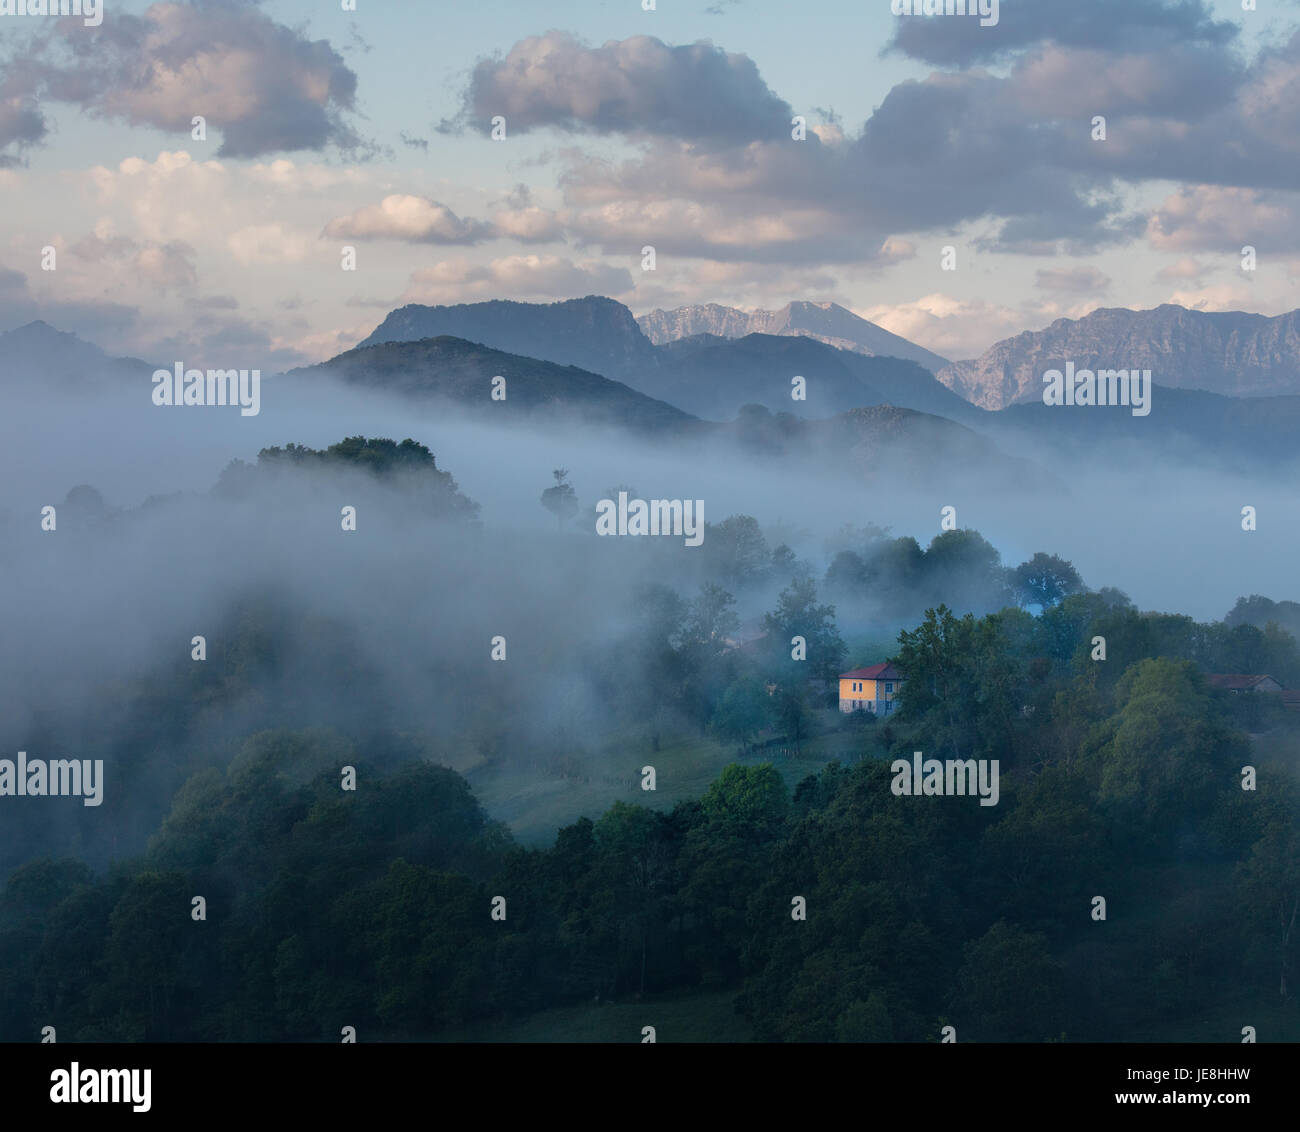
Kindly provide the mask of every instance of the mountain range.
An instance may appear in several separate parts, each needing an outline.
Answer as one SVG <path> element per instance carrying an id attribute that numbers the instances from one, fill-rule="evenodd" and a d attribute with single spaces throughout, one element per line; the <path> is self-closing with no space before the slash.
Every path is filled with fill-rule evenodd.
<path id="1" fill-rule="evenodd" d="M 875 357 L 893 357 L 912 361 L 933 372 L 950 365 L 948 360 L 888 331 L 835 303 L 790 302 L 778 311 L 759 310 L 746 312 L 716 304 L 688 306 L 669 311 L 657 309 L 635 320 L 652 343 L 660 345 L 702 334 L 728 338 L 742 338 L 751 334 L 808 337 L 840 349 Z"/>
<path id="2" fill-rule="evenodd" d="M 985 409 L 998 410 L 1012 404 L 1042 399 L 1042 374 L 1072 361 L 1077 369 L 1151 369 L 1153 382 L 1164 387 L 1200 390 L 1236 397 L 1300 394 L 1300 310 L 1274 317 L 1241 312 L 1202 312 L 1166 304 L 1149 311 L 1101 308 L 1080 319 L 1059 319 L 1043 330 L 1023 333 L 997 343 L 976 360 L 956 362 L 937 371 L 938 379 L 966 400 Z"/>
<path id="3" fill-rule="evenodd" d="M 550 416 L 618 427 L 646 438 L 684 440 L 732 437 L 749 449 L 869 471 L 885 453 L 912 478 L 934 470 L 998 465 L 1015 475 L 1019 456 L 1075 459 L 1148 457 L 1269 470 L 1292 464 L 1300 425 L 1300 312 L 1275 318 L 1246 314 L 1209 314 L 1166 305 L 1153 311 L 1104 310 L 1005 340 L 976 361 L 944 366 L 937 377 L 916 361 L 836 346 L 802 332 L 733 334 L 749 328 L 722 307 L 709 308 L 726 334 L 700 333 L 654 343 L 623 304 L 595 296 L 553 304 L 494 302 L 448 307 L 409 306 L 393 311 L 364 343 L 322 363 L 283 374 L 286 387 L 328 379 L 422 399 L 437 398 L 520 421 Z M 113 358 L 90 343 L 38 321 L 0 335 L 0 380 L 10 392 L 120 388 L 134 398 L 148 396 L 153 365 L 132 358 Z M 1151 368 L 1155 379 L 1150 416 L 1135 417 L 1125 408 L 1052 407 L 1041 403 L 1041 372 L 1069 361 L 1081 368 Z M 650 325 L 657 336 L 698 325 L 684 315 L 670 327 Z M 505 378 L 507 401 L 490 397 L 495 377 Z M 792 400 L 792 378 L 803 377 L 807 399 Z"/>
<path id="4" fill-rule="evenodd" d="M 821 417 L 864 406 L 886 403 L 968 421 L 981 414 L 936 379 L 930 369 L 915 361 L 833 345 L 813 335 L 793 332 L 747 333 L 742 337 L 707 332 L 653 343 L 628 308 L 608 298 L 591 296 L 546 305 L 498 301 L 450 306 L 406 306 L 392 312 L 359 347 L 450 335 L 512 354 L 575 367 L 615 379 L 651 397 L 667 401 L 693 414 L 716 420 L 731 420 L 743 405 L 753 403 L 807 417 Z M 815 304 L 803 303 L 786 308 L 820 312 L 846 332 L 835 311 L 923 356 L 925 352 L 840 308 L 824 311 Z M 792 378 L 805 378 L 807 400 L 792 399 Z"/>

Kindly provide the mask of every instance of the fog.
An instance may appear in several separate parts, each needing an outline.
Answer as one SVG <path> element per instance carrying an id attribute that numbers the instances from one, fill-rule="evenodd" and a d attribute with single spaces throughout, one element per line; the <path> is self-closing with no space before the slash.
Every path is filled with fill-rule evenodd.
<path id="1" fill-rule="evenodd" d="M 1006 452 L 1033 457 L 1045 476 L 1017 492 L 989 486 L 978 466 L 938 486 L 917 487 L 887 472 L 870 481 L 847 462 L 842 474 L 814 459 L 757 460 L 720 435 L 704 442 L 649 443 L 614 428 L 573 421 L 495 423 L 479 414 L 352 389 L 267 379 L 258 417 L 221 407 L 154 407 L 147 390 L 77 398 L 36 394 L 10 400 L 0 434 L 0 588 L 6 645 L 0 665 L 0 756 L 105 758 L 110 781 L 104 806 L 87 810 L 67 799 L 32 800 L 0 835 L 0 873 L 27 856 L 75 851 L 98 863 L 141 846 L 190 772 L 226 763 L 251 730 L 324 725 L 352 736 L 401 735 L 414 754 L 463 768 L 595 755 L 637 722 L 674 726 L 636 696 L 644 641 L 656 632 L 645 586 L 667 585 L 689 601 L 709 577 L 709 547 L 687 548 L 682 538 L 597 538 L 591 517 L 595 502 L 622 485 L 643 498 L 702 500 L 709 524 L 740 513 L 758 518 L 771 548 L 786 542 L 820 583 L 845 527 L 876 525 L 926 544 L 939 532 L 942 508 L 955 507 L 957 526 L 980 531 L 1012 566 L 1042 550 L 1071 560 L 1091 587 L 1117 586 L 1143 608 L 1218 620 L 1242 594 L 1292 599 L 1298 506 L 1281 476 L 1267 482 L 1163 464 L 1155 451 L 1146 467 L 1097 455 L 1087 466 L 1062 466 L 1027 438 L 997 440 Z M 431 518 L 409 485 L 379 483 L 357 471 L 317 470 L 269 481 L 245 499 L 211 492 L 232 459 L 254 463 L 261 448 L 294 443 L 320 449 L 353 435 L 418 440 L 481 508 L 476 525 Z M 556 468 L 568 469 L 581 509 L 562 529 L 539 501 Z M 778 575 L 734 593 L 741 622 L 756 623 L 789 579 Z M 870 617 L 870 595 L 840 631 L 892 635 L 898 624 Z M 211 705 L 189 719 L 167 714 L 177 694 Z M 83 483 L 103 495 L 106 513 L 90 499 L 63 501 Z M 208 658 L 202 671 L 190 656 L 193 636 L 206 637 Z M 1242 531 L 1241 508 L 1257 508 L 1259 530 Z M 342 507 L 357 507 L 357 531 L 341 529 Z M 489 659 L 497 635 L 508 642 L 505 665 Z M 46 505 L 57 507 L 57 530 L 40 529 Z M 392 738 L 356 758 L 382 760 Z"/>
<path id="2" fill-rule="evenodd" d="M 749 514 L 821 570 L 826 539 L 846 525 L 876 524 L 926 544 L 940 529 L 942 507 L 956 507 L 958 527 L 980 530 L 1012 565 L 1040 549 L 1070 559 L 1092 586 L 1116 585 L 1144 609 L 1186 613 L 1203 620 L 1220 618 L 1243 592 L 1289 598 L 1300 508 L 1282 468 L 1277 476 L 1234 475 L 1193 463 L 1173 463 L 1156 447 L 1140 463 L 1126 446 L 1121 457 L 1097 450 L 1086 463 L 1062 459 L 1027 436 L 996 436 L 1005 453 L 1025 456 L 1066 489 L 1042 494 L 1029 480 L 1022 495 L 983 485 L 977 467 L 941 487 L 920 489 L 887 474 L 868 484 L 848 466 L 842 475 L 750 458 L 729 444 L 677 447 L 645 443 L 611 427 L 582 424 L 495 425 L 447 406 L 413 403 L 366 391 L 314 385 L 308 393 L 273 377 L 265 381 L 261 414 L 246 418 L 233 408 L 163 408 L 138 398 L 41 399 L 12 401 L 3 429 L 3 509 L 37 526 L 40 506 L 58 502 L 77 484 L 91 484 L 114 507 L 133 508 L 150 496 L 208 491 L 231 459 L 254 460 L 260 448 L 294 442 L 321 449 L 349 434 L 415 439 L 428 446 L 469 497 L 480 503 L 485 526 L 513 535 L 553 529 L 554 520 L 537 502 L 555 467 L 567 468 L 586 517 L 592 505 L 616 485 L 632 485 L 643 498 L 700 499 L 711 524 L 733 514 Z M 1242 531 L 1241 510 L 1249 504 L 1258 512 L 1257 530 Z"/>

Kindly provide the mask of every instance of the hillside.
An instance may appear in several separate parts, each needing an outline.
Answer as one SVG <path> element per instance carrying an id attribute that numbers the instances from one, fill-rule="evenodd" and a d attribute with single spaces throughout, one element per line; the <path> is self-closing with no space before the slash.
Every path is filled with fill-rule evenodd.
<path id="1" fill-rule="evenodd" d="M 285 377 L 296 382 L 332 377 L 342 382 L 420 398 L 442 397 L 470 409 L 517 416 L 566 415 L 623 426 L 636 432 L 658 434 L 692 431 L 703 424 L 689 414 L 619 383 L 579 368 L 512 354 L 447 335 L 410 342 L 391 342 L 355 348 L 318 365 L 292 370 Z M 493 377 L 505 378 L 506 399 L 492 400 Z"/>
<path id="2" fill-rule="evenodd" d="M 60 331 L 41 320 L 37 320 L 0 335 L 0 378 L 8 390 L 76 391 L 96 386 L 119 388 L 128 380 L 138 381 L 144 397 L 152 390 L 151 375 L 156 367 L 138 359 L 113 357 L 97 346 L 72 333 Z"/>
<path id="3" fill-rule="evenodd" d="M 752 403 L 810 418 L 823 417 L 859 407 L 890 404 L 968 421 L 984 415 L 942 385 L 930 372 L 916 363 L 892 357 L 871 357 L 830 346 L 809 337 L 751 334 L 735 340 L 708 334 L 675 341 L 661 347 L 661 365 L 628 380 L 642 390 L 704 417 L 727 420 L 733 418 L 742 405 Z M 791 399 L 792 377 L 805 377 L 807 399 L 799 403 Z"/>

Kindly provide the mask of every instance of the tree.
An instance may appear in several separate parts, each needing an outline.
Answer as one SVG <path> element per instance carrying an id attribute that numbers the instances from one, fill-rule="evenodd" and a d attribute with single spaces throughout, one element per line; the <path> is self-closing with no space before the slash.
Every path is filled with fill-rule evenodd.
<path id="1" fill-rule="evenodd" d="M 664 923 L 669 891 L 673 886 L 674 851 L 667 817 L 644 808 L 618 801 L 595 823 L 593 830 L 599 855 L 598 873 L 601 879 L 602 896 L 608 910 L 634 949 L 631 958 L 637 973 L 639 993 L 645 993 L 648 955 L 652 933 Z"/>
<path id="2" fill-rule="evenodd" d="M 1000 617 L 995 614 L 978 620 L 970 613 L 959 619 L 944 605 L 926 612 L 926 619 L 916 630 L 900 632 L 896 663 L 905 677 L 897 721 L 911 730 L 908 737 L 909 749 L 924 749 L 938 757 L 1007 759 L 1015 749 L 1013 723 L 1025 701 L 1019 670 L 1008 651 Z"/>
<path id="3" fill-rule="evenodd" d="M 764 624 L 773 652 L 772 660 L 787 681 L 795 676 L 789 668 L 792 639 L 798 635 L 806 641 L 807 657 L 806 676 L 833 682 L 839 672 L 847 649 L 835 624 L 835 606 L 817 604 L 816 584 L 809 576 L 798 576 L 779 595 L 777 608 L 764 616 Z"/>
<path id="4" fill-rule="evenodd" d="M 1279 996 L 1285 1000 L 1292 989 L 1288 979 L 1300 947 L 1300 838 L 1293 816 L 1283 813 L 1279 814 L 1253 848 L 1249 859 L 1238 866 L 1239 896 L 1248 929 L 1261 945 L 1251 950 L 1271 954 L 1277 965 Z"/>
<path id="5" fill-rule="evenodd" d="M 1029 560 L 1021 564 L 1010 573 L 1010 584 L 1020 606 L 1038 605 L 1044 609 L 1057 605 L 1069 595 L 1081 592 L 1086 588 L 1078 572 L 1071 563 L 1057 556 L 1038 552 Z"/>
<path id="6" fill-rule="evenodd" d="M 1262 595 L 1252 595 L 1248 597 L 1240 597 L 1233 609 L 1224 618 L 1224 624 L 1231 627 L 1242 624 L 1250 624 L 1262 629 L 1270 622 L 1274 622 L 1293 636 L 1300 638 L 1300 604 L 1293 601 L 1276 602 Z"/>
<path id="7" fill-rule="evenodd" d="M 805 737 L 812 719 L 809 703 L 808 686 L 804 681 L 792 681 L 778 687 L 772 697 L 774 716 L 774 721 L 784 732 L 788 741 L 797 748 Z"/>
<path id="8" fill-rule="evenodd" d="M 1007 598 L 1006 571 L 1002 566 L 999 552 L 975 530 L 946 530 L 933 539 L 925 554 L 923 571 L 927 590 L 931 600 L 977 612 L 992 612 L 1004 607 Z"/>
<path id="9" fill-rule="evenodd" d="M 1113 738 L 1101 749 L 1100 804 L 1136 832 L 1141 830 L 1168 848 L 1181 829 L 1207 812 L 1220 793 L 1221 785 L 1246 758 L 1245 751 L 1216 720 L 1205 684 L 1192 662 L 1161 658 L 1142 660 L 1125 672 L 1115 691 L 1119 712 L 1110 722 Z"/>
<path id="10" fill-rule="evenodd" d="M 725 688 L 734 677 L 735 657 L 728 655 L 730 637 L 738 628 L 739 620 L 734 610 L 734 598 L 726 591 L 710 582 L 702 586 L 697 598 L 688 605 L 680 636 L 679 654 L 683 678 L 682 707 L 704 730 L 713 714 Z"/>
<path id="11" fill-rule="evenodd" d="M 557 517 L 557 530 L 561 529 L 565 521 L 571 518 L 577 513 L 579 506 L 576 494 L 572 486 L 566 482 L 568 473 L 566 469 L 555 469 L 552 474 L 556 483 L 541 494 L 541 504 Z"/>
<path id="12" fill-rule="evenodd" d="M 748 676 L 736 681 L 727 688 L 714 714 L 711 725 L 714 731 L 725 738 L 748 745 L 768 721 L 774 707 L 762 680 L 754 676 Z"/>
<path id="13" fill-rule="evenodd" d="M 734 514 L 715 526 L 707 523 L 704 546 L 710 573 L 734 589 L 761 578 L 771 562 L 771 554 L 757 520 L 750 516 Z"/>
<path id="14" fill-rule="evenodd" d="M 683 631 L 683 646 L 699 652 L 701 661 L 706 663 L 715 661 L 727 647 L 727 637 L 739 628 L 739 619 L 734 611 L 735 599 L 724 588 L 706 582 L 695 600 L 690 603 Z"/>
<path id="15" fill-rule="evenodd" d="M 701 799 L 704 814 L 709 820 L 742 828 L 748 836 L 758 840 L 767 839 L 775 835 L 789 808 L 789 793 L 779 772 L 770 764 L 751 766 L 730 763 L 710 786 Z"/>
<path id="16" fill-rule="evenodd" d="M 998 920 L 982 937 L 965 945 L 963 963 L 957 974 L 953 1005 L 959 1017 L 970 1019 L 975 1040 L 997 1042 L 1042 1041 L 1060 1033 L 1064 1017 L 1064 971 L 1050 953 L 1043 935 L 1026 932 L 1015 925 Z"/>

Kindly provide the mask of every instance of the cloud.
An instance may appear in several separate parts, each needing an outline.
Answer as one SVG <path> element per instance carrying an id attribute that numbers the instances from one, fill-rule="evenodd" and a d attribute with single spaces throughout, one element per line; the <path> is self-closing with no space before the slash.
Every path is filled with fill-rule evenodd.
<path id="1" fill-rule="evenodd" d="M 1090 133 L 1093 115 L 1118 115 L 1124 118 L 1144 117 L 1194 121 L 1218 109 L 1247 76 L 1241 59 L 1217 46 L 1180 42 L 1162 47 L 1158 57 L 1132 48 L 1100 50 L 1047 45 L 1019 60 L 1011 73 L 1011 85 L 1018 103 L 1037 117 L 1063 117 L 1075 119 Z"/>
<path id="2" fill-rule="evenodd" d="M 119 334 L 134 326 L 140 319 L 140 309 L 123 303 L 76 297 L 68 293 L 68 284 L 50 293 L 34 294 L 22 272 L 0 265 L 0 330 L 12 329 L 36 319 L 43 319 L 59 330 L 71 331 L 88 340 L 98 342 L 102 337 Z M 48 278 L 41 278 L 40 283 L 48 284 Z M 67 277 L 62 269 L 58 274 Z"/>
<path id="3" fill-rule="evenodd" d="M 540 243 L 555 242 L 565 238 L 564 220 L 556 210 L 535 204 L 531 189 L 527 184 L 519 183 L 495 205 L 496 209 L 492 218 L 492 227 L 496 237 L 512 239 L 522 243 Z"/>
<path id="4" fill-rule="evenodd" d="M 889 263 L 896 263 L 915 258 L 917 251 L 915 244 L 908 240 L 898 237 L 891 237 L 885 240 L 880 249 L 879 257 L 882 262 Z"/>
<path id="5" fill-rule="evenodd" d="M 1039 289 L 1047 291 L 1080 294 L 1099 294 L 1109 290 L 1112 279 L 1093 266 L 1081 266 L 1076 268 L 1040 270 L 1036 273 L 1036 285 Z"/>
<path id="6" fill-rule="evenodd" d="M 1175 42 L 1230 43 L 1238 33 L 1230 22 L 1214 20 L 1211 5 L 1202 0 L 1024 0 L 1000 6 L 998 24 L 983 28 L 979 16 L 900 16 L 896 21 L 894 36 L 886 50 L 895 51 L 931 64 L 963 66 L 990 61 L 1048 40 L 1071 47 L 1123 50 L 1136 46 L 1151 51 Z"/>
<path id="7" fill-rule="evenodd" d="M 1181 282 L 1189 283 L 1198 288 L 1202 285 L 1201 280 L 1208 268 L 1189 257 L 1184 257 L 1164 267 L 1157 273 L 1156 282 L 1173 283 Z"/>
<path id="8" fill-rule="evenodd" d="M 850 262 L 877 255 L 885 239 L 898 234 L 952 228 L 971 221 L 1006 219 L 1016 223 L 1000 242 L 1038 243 L 1043 251 L 1066 250 L 1077 255 L 1132 236 L 1133 224 L 1121 222 L 1122 201 L 1105 191 L 1115 174 L 1080 160 L 1069 135 L 1079 124 L 1040 123 L 1017 100 L 1011 82 L 987 74 L 937 75 L 896 85 L 856 135 L 827 145 L 813 132 L 801 143 L 788 138 L 717 147 L 668 138 L 642 139 L 640 156 L 617 163 L 586 154 L 564 153 L 560 185 L 570 209 L 565 224 L 580 239 L 607 247 L 636 236 L 676 252 L 775 263 Z"/>
<path id="9" fill-rule="evenodd" d="M 779 309 L 793 299 L 838 302 L 848 307 L 852 300 L 841 288 L 835 276 L 819 268 L 788 268 L 778 272 L 755 271 L 751 265 L 710 260 L 684 261 L 662 265 L 656 272 L 634 273 L 636 291 L 624 301 L 638 313 L 646 313 L 655 308 L 672 309 L 680 306 L 713 303 L 744 309 Z"/>
<path id="10" fill-rule="evenodd" d="M 485 264 L 476 264 L 464 259 L 450 260 L 413 272 L 401 302 L 439 304 L 495 298 L 544 298 L 554 300 L 594 294 L 613 296 L 624 294 L 632 289 L 632 276 L 627 270 L 596 261 L 576 263 L 566 258 L 554 256 L 520 255 L 495 259 Z"/>
<path id="11" fill-rule="evenodd" d="M 351 239 L 385 239 L 448 245 L 471 245 L 492 237 L 494 233 L 492 225 L 460 218 L 445 205 L 427 198 L 405 194 L 388 195 L 377 205 L 364 206 L 345 216 L 334 219 L 326 225 L 323 235 L 334 238 Z"/>
<path id="12" fill-rule="evenodd" d="M 1211 251 L 1238 256 L 1243 245 L 1255 246 L 1260 252 L 1293 251 L 1300 247 L 1300 195 L 1212 185 L 1185 186 L 1165 199 L 1149 220 L 1146 236 L 1153 248 L 1166 251 Z"/>
<path id="13" fill-rule="evenodd" d="M 1292 189 L 1300 179 L 1300 30 L 1283 44 L 1262 49 L 1237 78 L 1224 78 L 1216 84 L 1208 76 L 1196 112 L 1185 116 L 1138 115 L 1109 126 L 1107 142 L 1093 144 L 1089 156 L 1094 165 L 1130 180 L 1167 180 L 1240 187 Z M 1159 53 L 1133 57 L 1133 65 L 1156 69 L 1165 66 Z M 1209 113 L 1202 112 L 1206 99 L 1219 105 Z"/>
<path id="14" fill-rule="evenodd" d="M 889 331 L 944 356 L 955 359 L 977 357 L 996 342 L 1021 332 L 1031 311 L 1039 317 L 1058 317 L 1065 312 L 1051 304 L 1041 304 L 1031 308 L 1015 308 L 985 301 L 960 299 L 940 293 L 933 293 L 907 303 L 877 305 L 854 309 L 854 313 L 875 323 Z"/>
<path id="15" fill-rule="evenodd" d="M 304 233 L 291 230 L 278 222 L 264 225 L 246 226 L 231 233 L 227 238 L 227 247 L 235 260 L 243 266 L 280 264 L 301 261 L 307 257 L 313 242 Z"/>
<path id="16" fill-rule="evenodd" d="M 473 69 L 460 116 L 439 126 L 445 132 L 469 126 L 488 133 L 492 116 L 505 116 L 508 132 L 520 133 L 547 127 L 573 132 L 662 136 L 727 145 L 789 137 L 792 108 L 770 90 L 747 55 L 729 53 L 707 41 L 675 46 L 645 34 L 591 48 L 566 32 L 552 31 L 517 41 L 504 58 L 481 60 Z"/>
<path id="17" fill-rule="evenodd" d="M 315 356 L 297 348 L 290 336 L 281 336 L 284 328 L 265 321 L 221 316 L 219 310 L 204 318 L 190 321 L 170 335 L 145 339 L 138 352 L 146 357 L 171 361 L 180 360 L 199 366 L 212 365 L 224 368 L 260 368 L 266 373 L 274 373 L 299 365 Z"/>
<path id="18" fill-rule="evenodd" d="M 235 297 L 226 295 L 208 295 L 194 298 L 190 303 L 194 308 L 204 310 L 235 310 L 239 308 L 239 302 Z"/>
<path id="19" fill-rule="evenodd" d="M 94 232 L 69 246 L 71 254 L 89 263 L 100 264 L 128 278 L 142 280 L 160 291 L 194 286 L 198 280 L 194 261 L 195 249 L 184 241 L 152 242 L 141 243 L 128 237 L 112 234 L 111 225 L 99 224 Z"/>
<path id="20" fill-rule="evenodd" d="M 250 214 L 266 216 L 269 202 L 282 213 L 281 225 L 286 228 L 303 221 L 303 214 L 318 202 L 333 209 L 339 189 L 366 183 L 360 171 L 297 163 L 285 159 L 243 166 L 212 160 L 197 161 L 186 151 L 163 151 L 152 161 L 130 156 L 113 168 L 95 166 L 88 175 L 101 207 L 118 206 L 128 212 L 136 230 L 145 238 L 160 242 L 180 239 L 200 248 L 219 246 L 222 235 L 247 227 Z M 313 242 L 320 227 L 313 227 L 311 237 L 301 234 L 302 241 Z"/>
<path id="21" fill-rule="evenodd" d="M 1257 299 L 1249 287 L 1241 284 L 1233 283 L 1215 285 L 1195 290 L 1178 290 L 1172 293 L 1166 301 L 1189 309 L 1203 311 L 1237 311 L 1250 310 L 1257 306 Z"/>
<path id="22" fill-rule="evenodd" d="M 366 323 L 343 328 L 328 328 L 323 331 L 307 331 L 300 334 L 280 334 L 272 338 L 272 345 L 278 350 L 309 362 L 324 361 L 353 348 L 374 330 L 374 322 Z"/>
<path id="23" fill-rule="evenodd" d="M 157 3 L 138 16 L 116 11 L 92 37 L 65 37 L 55 27 L 31 38 L 14 90 L 0 90 L 0 142 L 34 142 L 43 135 L 44 124 L 32 118 L 37 103 L 63 102 L 79 105 L 91 115 L 190 135 L 194 114 L 222 135 L 219 157 L 254 157 L 279 151 L 320 150 L 332 145 L 352 152 L 362 148 L 362 141 L 344 119 L 354 108 L 357 77 L 327 40 L 310 40 L 300 31 L 277 23 L 251 5 L 218 1 L 198 4 Z M 15 119 L 6 126 L 5 103 L 18 99 Z"/>
<path id="24" fill-rule="evenodd" d="M 642 246 L 653 245 L 658 253 L 706 257 L 721 260 L 815 262 L 842 261 L 860 262 L 880 251 L 880 239 L 863 232 L 846 232 L 842 219 L 835 211 L 814 206 L 769 208 L 740 200 L 705 202 L 685 198 L 655 199 L 649 193 L 588 208 L 566 210 L 563 221 L 571 238 L 581 246 L 598 246 L 607 254 L 639 254 Z"/>
<path id="25" fill-rule="evenodd" d="M 988 33 L 1014 27 L 1018 52 L 1005 75 L 983 70 L 938 73 L 896 84 L 856 133 L 834 120 L 797 143 L 786 128 L 788 105 L 771 92 L 748 61 L 709 45 L 681 49 L 644 36 L 590 48 L 559 32 L 520 41 L 502 59 L 480 62 L 465 94 L 468 119 L 482 125 L 492 102 L 518 129 L 547 125 L 575 132 L 619 134 L 637 147 L 637 155 L 619 161 L 570 149 L 557 153 L 564 204 L 557 217 L 572 240 L 616 255 L 644 242 L 670 254 L 772 264 L 879 262 L 881 245 L 892 236 L 982 227 L 970 237 L 979 249 L 1018 254 L 1079 256 L 1132 242 L 1149 224 L 1133 206 L 1129 187 L 1169 179 L 1240 187 L 1291 186 L 1300 178 L 1300 33 L 1243 65 L 1232 26 L 1213 22 L 1204 3 L 1104 2 L 1101 16 L 1116 26 L 1093 29 L 1093 11 L 1071 2 L 1044 23 L 1035 9 L 1019 9 Z M 1099 109 L 1108 116 L 1108 140 L 1092 141 L 1091 118 Z M 712 96 L 680 105 L 681 94 L 714 87 Z M 909 21 L 929 25 L 962 23 L 956 16 Z M 743 88 L 753 95 L 742 112 L 732 95 Z"/>
<path id="26" fill-rule="evenodd" d="M 49 131 L 36 98 L 26 88 L 21 73 L 10 70 L 0 78 L 0 168 L 7 168 L 21 163 L 23 152 L 43 140 Z"/>

